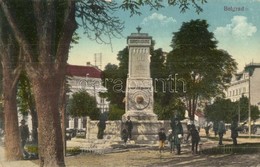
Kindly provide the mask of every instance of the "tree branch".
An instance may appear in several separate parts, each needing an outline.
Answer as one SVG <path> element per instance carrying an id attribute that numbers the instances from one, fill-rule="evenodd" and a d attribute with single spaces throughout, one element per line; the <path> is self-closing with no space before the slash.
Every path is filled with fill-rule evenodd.
<path id="1" fill-rule="evenodd" d="M 25 55 L 24 55 L 28 61 L 32 63 L 32 56 L 31 49 L 23 34 L 21 33 L 16 24 L 10 12 L 8 7 L 4 1 L 5 0 L 0 0 L 0 4 L 3 11 L 11 28 L 12 28 L 14 35 L 20 46 L 21 46 L 25 53 Z"/>
<path id="2" fill-rule="evenodd" d="M 75 2 L 74 0 L 70 0 L 68 3 L 67 11 L 65 13 L 64 20 L 64 24 L 62 29 L 61 36 L 58 43 L 57 52 L 56 62 L 57 66 L 56 67 L 57 69 L 61 66 L 66 64 L 68 57 L 68 53 L 72 37 L 77 27 L 77 24 L 75 18 Z"/>

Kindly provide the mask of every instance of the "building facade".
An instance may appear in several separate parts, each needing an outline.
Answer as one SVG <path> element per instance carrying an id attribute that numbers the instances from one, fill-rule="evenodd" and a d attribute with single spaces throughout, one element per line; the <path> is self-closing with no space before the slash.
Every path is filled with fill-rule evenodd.
<path id="1" fill-rule="evenodd" d="M 89 63 L 88 62 L 86 66 L 70 65 L 67 66 L 67 71 L 68 83 L 70 91 L 70 92 L 67 93 L 68 97 L 71 97 L 73 93 L 79 92 L 79 91 L 83 90 L 87 92 L 92 96 L 96 98 L 97 106 L 98 107 L 100 112 L 102 113 L 110 111 L 109 110 L 109 102 L 104 98 L 100 97 L 99 93 L 105 92 L 108 90 L 103 86 L 102 85 L 102 81 L 101 76 L 102 72 L 98 67 L 94 66 Z M 76 118 L 78 119 L 73 118 L 69 118 L 69 123 L 67 128 L 72 129 L 76 128 L 79 129 L 84 129 L 85 127 L 85 118 Z"/>
<path id="2" fill-rule="evenodd" d="M 260 107 L 260 63 L 252 63 L 247 65 L 246 65 L 243 71 L 234 75 L 232 78 L 230 83 L 225 91 L 226 98 L 230 99 L 232 102 L 237 101 L 243 96 L 250 97 L 250 104 L 253 105 Z"/>

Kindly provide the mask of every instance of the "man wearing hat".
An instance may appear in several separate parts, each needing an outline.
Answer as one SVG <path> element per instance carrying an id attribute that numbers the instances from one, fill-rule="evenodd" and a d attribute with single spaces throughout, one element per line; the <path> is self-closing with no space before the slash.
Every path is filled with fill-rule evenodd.
<path id="1" fill-rule="evenodd" d="M 23 118 L 20 123 L 21 123 L 20 128 L 19 126 L 21 138 L 21 144 L 24 154 L 26 155 L 27 152 L 24 150 L 24 147 L 26 143 L 29 138 L 29 129 L 27 125 L 26 126 L 25 121 Z"/>
<path id="2" fill-rule="evenodd" d="M 181 139 L 183 135 L 183 130 L 182 125 L 178 117 L 176 117 L 172 120 L 171 125 L 172 131 L 174 138 L 174 145 L 176 146 L 177 150 L 177 154 L 180 155 L 181 149 Z"/>

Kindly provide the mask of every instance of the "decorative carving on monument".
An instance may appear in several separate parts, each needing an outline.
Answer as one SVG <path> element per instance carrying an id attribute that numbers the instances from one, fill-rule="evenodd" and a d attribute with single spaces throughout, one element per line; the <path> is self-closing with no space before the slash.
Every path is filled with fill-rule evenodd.
<path id="1" fill-rule="evenodd" d="M 130 99 L 129 103 L 129 107 L 130 111 L 131 109 L 135 109 L 139 111 L 141 111 L 147 108 L 151 102 L 151 94 L 149 91 L 139 90 L 138 90 L 133 93 L 134 94 L 129 95 L 129 99 Z"/>

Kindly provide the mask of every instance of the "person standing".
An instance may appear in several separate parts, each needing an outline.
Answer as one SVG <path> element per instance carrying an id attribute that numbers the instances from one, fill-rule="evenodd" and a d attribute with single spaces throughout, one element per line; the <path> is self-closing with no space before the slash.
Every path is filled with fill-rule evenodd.
<path id="1" fill-rule="evenodd" d="M 236 147 L 237 143 L 238 131 L 238 123 L 236 118 L 235 117 L 232 121 L 231 126 L 231 137 L 233 141 L 233 145 L 235 145 Z"/>
<path id="2" fill-rule="evenodd" d="M 223 121 L 220 121 L 218 125 L 218 129 L 219 141 L 219 145 L 223 145 L 222 140 L 223 140 L 223 136 L 226 132 L 226 130 L 225 125 Z"/>
<path id="3" fill-rule="evenodd" d="M 125 125 L 127 129 L 128 133 L 128 137 L 130 141 L 132 138 L 132 134 L 133 124 L 130 118 L 130 116 L 127 116 L 127 121 L 126 119 Z"/>
<path id="4" fill-rule="evenodd" d="M 28 158 L 29 154 L 25 151 L 24 147 L 26 144 L 29 138 L 29 129 L 27 125 L 24 123 L 26 122 L 23 118 L 20 123 L 21 123 L 20 127 L 19 127 L 21 139 L 21 144 L 24 156 L 27 158 Z"/>
<path id="5" fill-rule="evenodd" d="M 128 137 L 128 133 L 126 128 L 124 127 L 122 131 L 121 137 L 124 142 L 125 147 L 126 145 L 126 144 Z"/>
<path id="6" fill-rule="evenodd" d="M 174 138 L 174 145 L 176 146 L 177 150 L 177 154 L 180 155 L 181 149 L 181 139 L 183 136 L 183 130 L 182 125 L 178 118 L 176 116 L 176 118 L 172 120 L 171 125 Z"/>
<path id="7" fill-rule="evenodd" d="M 211 126 L 209 126 L 211 125 L 207 122 L 206 121 L 205 128 L 206 137 L 209 137 L 209 131 Z M 214 133 L 216 133 L 215 130 Z M 216 135 L 215 136 L 216 138 Z"/>
<path id="8" fill-rule="evenodd" d="M 216 121 L 214 121 L 213 125 L 213 129 L 215 137 L 217 136 L 218 130 L 218 122 Z"/>
<path id="9" fill-rule="evenodd" d="M 170 153 L 173 153 L 174 151 L 174 138 L 171 128 L 168 133 L 168 141 L 170 149 Z"/>
<path id="10" fill-rule="evenodd" d="M 159 152 L 162 153 L 160 152 L 164 149 L 165 145 L 166 135 L 164 129 L 165 128 L 161 128 L 158 134 L 159 140 Z"/>
<path id="11" fill-rule="evenodd" d="M 200 140 L 199 132 L 198 131 L 195 126 L 192 126 L 190 130 L 190 132 L 192 139 L 192 152 L 193 154 L 197 154 L 198 152 L 198 144 Z"/>
<path id="12" fill-rule="evenodd" d="M 196 128 L 193 122 L 194 121 L 189 121 L 191 122 L 188 122 L 187 126 L 188 134 L 186 140 L 188 144 L 189 137 L 191 136 L 190 130 L 193 128 L 197 129 Z"/>
<path id="13" fill-rule="evenodd" d="M 101 118 L 97 125 L 98 127 L 98 131 L 97 138 L 99 139 L 103 139 L 105 128 L 106 130 L 106 121 L 102 119 Z"/>

